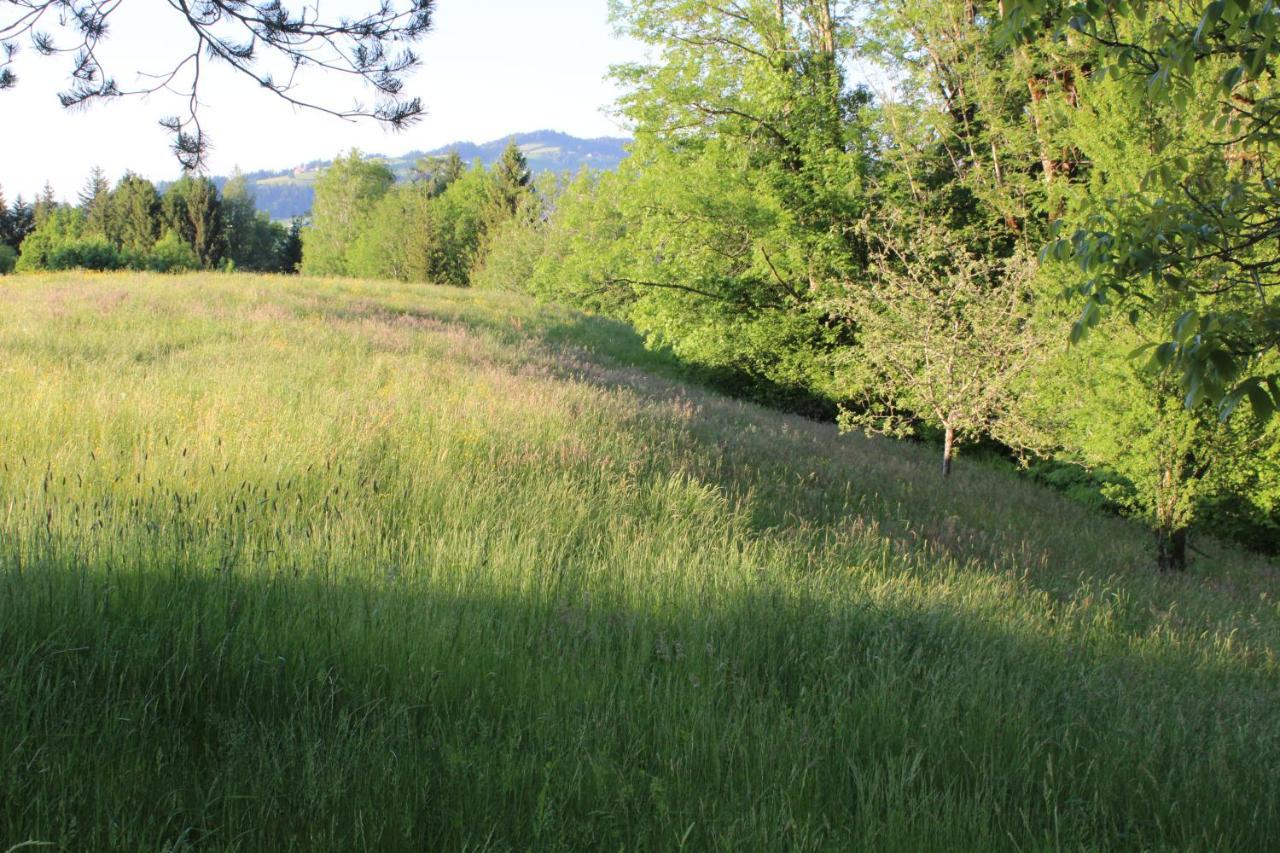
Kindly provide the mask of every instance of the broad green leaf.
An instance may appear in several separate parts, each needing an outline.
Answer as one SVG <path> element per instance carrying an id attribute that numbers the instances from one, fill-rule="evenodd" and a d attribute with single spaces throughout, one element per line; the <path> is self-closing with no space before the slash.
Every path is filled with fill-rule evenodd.
<path id="1" fill-rule="evenodd" d="M 1257 383 L 1253 383 L 1246 386 L 1246 390 L 1255 416 L 1261 421 L 1267 421 L 1275 411 L 1275 402 L 1269 393 Z"/>

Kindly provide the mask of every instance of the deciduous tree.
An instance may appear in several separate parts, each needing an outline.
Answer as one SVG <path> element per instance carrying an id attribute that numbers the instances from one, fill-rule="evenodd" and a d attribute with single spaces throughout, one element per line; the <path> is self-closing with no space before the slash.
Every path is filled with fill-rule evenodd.
<path id="1" fill-rule="evenodd" d="M 951 475 L 954 451 L 960 442 L 999 434 L 1016 442 L 1021 434 L 1014 386 L 1017 380 L 1046 351 L 1032 324 L 1034 259 L 1021 252 L 1006 256 L 990 247 L 976 246 L 945 226 L 932 221 L 878 221 L 869 223 L 870 264 L 866 278 L 849 283 L 832 301 L 834 309 L 856 326 L 858 345 L 846 368 L 861 377 L 851 385 L 864 389 L 856 407 L 846 410 L 841 420 L 847 425 L 892 434 L 905 434 L 922 424 L 937 429 L 943 436 L 942 476 Z"/>
<path id="2" fill-rule="evenodd" d="M 303 231 L 304 247 L 302 273 L 314 275 L 345 275 L 349 273 L 347 252 L 369 223 L 370 215 L 377 203 L 394 183 L 394 175 L 383 163 L 364 159 L 354 148 L 345 157 L 338 156 L 327 171 L 317 179 L 310 227 Z"/>

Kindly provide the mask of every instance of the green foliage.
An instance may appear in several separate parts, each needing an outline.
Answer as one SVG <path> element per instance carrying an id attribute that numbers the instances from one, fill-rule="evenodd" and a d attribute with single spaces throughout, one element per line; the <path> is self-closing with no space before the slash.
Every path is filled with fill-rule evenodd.
<path id="1" fill-rule="evenodd" d="M 420 160 L 415 168 L 416 176 L 426 182 L 426 192 L 433 197 L 441 195 L 450 185 L 464 174 L 467 167 L 457 150 L 450 150 L 446 156 Z"/>
<path id="2" fill-rule="evenodd" d="M 467 286 L 482 249 L 487 229 L 505 220 L 495 200 L 492 178 L 478 162 L 471 169 L 451 181 L 439 196 L 431 181 L 414 182 L 386 189 L 362 218 L 341 260 L 341 267 L 354 275 Z M 304 246 L 304 269 L 314 269 L 316 264 L 325 264 L 328 248 L 309 235 Z M 320 251 L 320 260 L 311 260 L 313 251 Z"/>
<path id="3" fill-rule="evenodd" d="M 18 254 L 12 247 L 5 243 L 0 243 L 0 274 L 8 274 L 14 272 L 16 266 Z"/>
<path id="4" fill-rule="evenodd" d="M 222 188 L 220 204 L 224 246 L 223 254 L 233 262 L 238 269 L 257 269 L 271 248 L 271 243 L 257 227 L 258 219 L 253 197 L 242 173 L 238 169 Z"/>
<path id="5" fill-rule="evenodd" d="M 625 262 L 627 224 L 623 217 L 619 197 L 631 173 L 600 173 L 583 170 L 549 198 L 549 209 L 543 227 L 543 248 L 525 287 L 537 296 L 625 319 L 636 295 L 627 288 L 612 286 L 610 271 Z"/>
<path id="6" fill-rule="evenodd" d="M 38 226 L 52 213 L 60 207 L 51 184 L 46 181 L 33 206 L 33 223 Z"/>
<path id="7" fill-rule="evenodd" d="M 395 177 L 384 164 L 365 160 L 354 148 L 344 157 L 336 158 L 332 166 L 316 181 L 315 196 L 310 226 L 302 232 L 304 249 L 301 269 L 306 275 L 348 275 L 348 251 L 368 224 L 375 205 L 392 186 Z"/>
<path id="8" fill-rule="evenodd" d="M 1017 380 L 1043 356 L 1045 348 L 1032 323 L 1034 264 L 1024 254 L 1002 259 L 991 242 L 974 252 L 956 231 L 929 221 L 879 219 L 870 227 L 871 265 L 866 278 L 832 300 L 832 309 L 856 325 L 859 347 L 846 369 L 856 377 L 848 385 L 864 388 L 862 406 L 845 412 L 841 423 L 887 434 L 909 434 L 918 423 L 937 428 L 945 435 L 943 474 L 950 475 L 954 444 L 997 434 L 1013 445 L 1021 445 L 1017 413 Z"/>
<path id="9" fill-rule="evenodd" d="M 427 272 L 430 282 L 463 286 L 469 284 L 472 270 L 480 253 L 486 230 L 495 220 L 492 205 L 491 178 L 478 161 L 463 176 L 452 183 L 433 205 L 433 213 L 438 239 L 429 252 Z"/>
<path id="10" fill-rule="evenodd" d="M 354 239 L 347 252 L 346 267 L 350 274 L 364 277 L 403 280 L 426 281 L 431 273 L 431 258 L 437 250 L 441 238 L 438 220 L 433 217 L 430 190 L 418 183 L 392 187 L 377 202 L 371 211 L 366 224 Z"/>
<path id="11" fill-rule="evenodd" d="M 297 273 L 301 266 L 303 254 L 303 222 L 301 218 L 293 218 L 278 248 L 279 271 L 286 273 Z"/>
<path id="12" fill-rule="evenodd" d="M 532 176 L 527 160 L 518 145 L 512 139 L 490 171 L 490 182 L 495 218 L 501 220 L 517 215 L 532 190 Z"/>
<path id="13" fill-rule="evenodd" d="M 7 243 L 16 249 L 21 244 L 22 240 L 34 230 L 34 212 L 32 206 L 24 202 L 22 197 L 18 196 L 13 203 L 8 221 Z"/>
<path id="14" fill-rule="evenodd" d="M 118 269 L 125 265 L 116 247 L 103 237 L 88 232 L 85 215 L 79 208 L 59 207 L 46 213 L 37 227 L 23 242 L 16 267 L 17 272 L 76 269 L 103 270 Z"/>
<path id="15" fill-rule="evenodd" d="M 202 268 L 214 268 L 221 260 L 225 247 L 223 214 L 217 188 L 210 178 L 186 174 L 167 189 L 161 203 L 161 223 L 163 228 L 173 231 L 194 251 Z"/>
<path id="16" fill-rule="evenodd" d="M 524 292 L 528 291 L 538 264 L 546 250 L 547 230 L 544 223 L 544 203 L 541 196 L 531 193 L 526 193 L 519 206 L 511 216 L 500 222 L 486 233 L 484 247 L 470 277 L 470 285 L 480 288 Z"/>
<path id="17" fill-rule="evenodd" d="M 156 240 L 159 233 L 160 209 L 160 197 L 154 185 L 148 180 L 132 173 L 125 173 L 112 192 L 108 203 L 105 221 L 105 235 L 125 252 L 139 255 L 148 252 Z"/>
<path id="18" fill-rule="evenodd" d="M 194 249 L 177 231 L 170 229 L 153 246 L 145 257 L 144 264 L 148 270 L 165 273 L 177 273 L 198 270 L 203 266 Z"/>
<path id="19" fill-rule="evenodd" d="M 1163 307 L 1175 301 L 1182 310 L 1162 311 L 1174 319 L 1161 343 L 1162 365 L 1176 369 L 1188 406 L 1213 403 L 1226 418 L 1247 398 L 1256 417 L 1268 418 L 1280 403 L 1280 374 L 1261 369 L 1257 357 L 1280 344 L 1280 313 L 1265 291 L 1280 286 L 1280 222 L 1275 217 L 1280 191 L 1266 166 L 1280 144 L 1280 88 L 1276 81 L 1280 13 L 1269 3 L 1255 9 L 1247 0 L 1158 4 L 1140 0 L 1116 8 L 1100 3 L 1060 5 L 1036 0 L 1012 3 L 1006 31 L 1029 43 L 1060 41 L 1062 32 L 1083 32 L 1097 48 L 1097 77 L 1113 81 L 1118 95 L 1141 112 L 1173 120 L 1146 124 L 1149 146 L 1160 155 L 1127 176 L 1137 180 L 1098 195 L 1092 215 L 1066 229 L 1045 251 L 1055 259 L 1074 259 L 1084 276 L 1074 290 L 1083 307 L 1072 332 L 1077 339 L 1098 323 L 1110 305 L 1141 312 L 1154 288 Z M 1179 322 L 1193 310 L 1194 322 Z"/>
<path id="20" fill-rule="evenodd" d="M 220 202 L 223 248 L 222 255 L 239 270 L 270 272 L 293 272 L 297 268 L 299 250 L 290 246 L 290 241 L 299 237 L 281 224 L 272 222 L 266 214 L 257 211 L 253 195 L 249 191 L 247 181 L 238 171 L 226 184 L 221 193 Z"/>
<path id="21" fill-rule="evenodd" d="M 7 204 L 2 190 L 0 190 L 0 244 L 6 245 L 16 251 L 24 239 L 34 228 L 34 214 L 32 208 L 24 202 L 21 196 L 16 197 L 11 207 Z"/>
<path id="22" fill-rule="evenodd" d="M 24 242 L 20 271 L 80 268 L 99 270 L 125 268 L 178 272 L 221 265 L 254 271 L 295 272 L 301 256 L 300 225 L 287 228 L 256 212 L 243 180 L 231 180 L 224 199 L 209 179 L 186 176 L 171 186 L 162 200 L 151 182 L 128 172 L 111 191 L 101 171 L 96 169 L 76 208 L 53 206 L 42 214 L 40 224 Z M 1 224 L 14 233 L 22 233 L 30 212 L 19 202 Z M 156 236 L 164 221 L 165 237 L 157 243 Z"/>
<path id="23" fill-rule="evenodd" d="M 50 270 L 83 269 L 100 271 L 118 269 L 126 265 L 116 248 L 103 237 L 93 234 L 86 234 L 78 239 L 57 245 L 49 254 L 46 268 Z"/>
<path id="24" fill-rule="evenodd" d="M 106 236 L 108 232 L 108 222 L 110 214 L 111 192 L 110 184 L 101 168 L 95 166 L 84 188 L 78 196 L 80 209 L 85 213 L 87 230 L 91 233 L 101 236 Z"/>
<path id="25" fill-rule="evenodd" d="M 733 371 L 758 388 L 799 388 L 834 401 L 840 394 L 834 368 L 847 333 L 822 306 L 830 286 L 855 276 L 866 260 L 853 228 L 865 210 L 867 128 L 861 116 L 866 94 L 847 89 L 836 53 L 840 24 L 827 5 L 806 4 L 811 16 L 791 15 L 779 20 L 774 3 L 748 3 L 732 14 L 712 2 L 643 0 L 614 5 L 615 20 L 628 34 L 655 47 L 658 63 L 619 68 L 616 76 L 629 90 L 621 105 L 637 129 L 632 153 L 615 177 L 601 178 L 596 188 L 580 181 L 558 204 L 548 227 L 547 256 L 535 273 L 532 290 L 609 311 L 636 324 L 655 346 L 670 347 L 679 357 L 713 370 Z"/>

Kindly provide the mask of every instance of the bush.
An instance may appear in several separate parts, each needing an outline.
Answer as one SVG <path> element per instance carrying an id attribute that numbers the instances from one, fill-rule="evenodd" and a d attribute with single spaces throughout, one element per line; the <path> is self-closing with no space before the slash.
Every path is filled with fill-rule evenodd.
<path id="1" fill-rule="evenodd" d="M 483 247 L 471 276 L 471 285 L 478 288 L 527 292 L 538 261 L 545 249 L 546 233 L 542 218 L 541 204 L 531 197 L 514 216 L 498 224 L 486 237 Z"/>
<path id="2" fill-rule="evenodd" d="M 0 275 L 8 274 L 13 272 L 16 266 L 17 258 L 17 252 L 10 246 L 6 244 L 0 244 Z"/>
<path id="3" fill-rule="evenodd" d="M 182 239 L 176 232 L 169 230 L 152 248 L 146 258 L 146 268 L 155 272 L 178 272 L 198 270 L 202 266 L 193 248 Z"/>
<path id="4" fill-rule="evenodd" d="M 32 232 L 22 242 L 16 269 L 22 272 L 55 269 L 52 265 L 56 257 L 68 247 L 84 239 L 85 220 L 82 212 L 74 208 L 57 208 L 48 213 Z M 68 262 L 69 258 L 63 257 L 63 263 Z"/>
<path id="5" fill-rule="evenodd" d="M 99 236 L 90 236 L 64 242 L 52 247 L 45 257 L 46 268 L 50 270 L 62 270 L 79 268 L 98 271 L 118 269 L 123 266 L 122 260 L 116 248 L 104 238 Z"/>

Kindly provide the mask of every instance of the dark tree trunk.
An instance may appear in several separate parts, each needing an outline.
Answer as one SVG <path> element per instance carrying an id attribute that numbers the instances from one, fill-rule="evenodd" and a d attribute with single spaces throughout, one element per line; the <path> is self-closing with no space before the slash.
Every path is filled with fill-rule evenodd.
<path id="1" fill-rule="evenodd" d="M 951 473 L 954 450 L 954 429 L 951 427 L 945 427 L 944 440 L 942 471 L 944 479 L 949 477 Z"/>
<path id="2" fill-rule="evenodd" d="M 1187 567 L 1187 540 L 1188 532 L 1186 527 L 1174 528 L 1162 526 L 1156 532 L 1157 567 L 1162 572 L 1183 572 Z"/>

